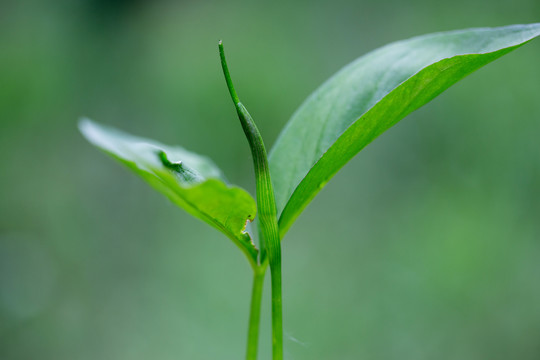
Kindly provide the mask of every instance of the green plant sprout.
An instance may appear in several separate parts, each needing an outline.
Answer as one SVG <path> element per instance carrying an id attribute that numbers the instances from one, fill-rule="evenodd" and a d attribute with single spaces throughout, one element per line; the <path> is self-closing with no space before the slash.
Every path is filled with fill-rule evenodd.
<path id="1" fill-rule="evenodd" d="M 297 110 L 281 133 L 268 156 L 260 133 L 251 117 L 235 91 L 225 57 L 223 43 L 219 41 L 219 52 L 225 80 L 252 153 L 256 182 L 256 201 L 243 189 L 228 184 L 219 168 L 209 159 L 178 147 L 172 147 L 150 140 L 129 135 L 82 118 L 79 129 L 90 142 L 127 166 L 180 207 L 219 230 L 232 240 L 245 255 L 253 270 L 253 283 L 247 341 L 246 360 L 257 359 L 262 292 L 265 273 L 270 266 L 272 315 L 272 360 L 283 360 L 282 298 L 281 293 L 281 241 L 298 216 L 335 173 L 368 144 L 407 115 L 427 103 L 455 83 L 481 67 L 519 47 L 540 35 L 540 23 L 526 25 L 516 25 L 494 28 L 480 28 L 431 34 L 393 43 L 364 55 L 345 67 L 319 87 Z M 258 218 L 259 248 L 255 246 L 251 235 L 246 232 L 246 224 Z"/>

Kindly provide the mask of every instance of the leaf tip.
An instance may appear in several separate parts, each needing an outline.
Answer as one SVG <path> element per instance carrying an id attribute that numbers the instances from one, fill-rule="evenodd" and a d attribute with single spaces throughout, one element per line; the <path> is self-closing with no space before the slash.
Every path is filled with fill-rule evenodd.
<path id="1" fill-rule="evenodd" d="M 78 121 L 77 126 L 82 135 L 88 140 L 91 141 L 93 129 L 95 127 L 93 121 L 86 117 L 80 117 Z"/>

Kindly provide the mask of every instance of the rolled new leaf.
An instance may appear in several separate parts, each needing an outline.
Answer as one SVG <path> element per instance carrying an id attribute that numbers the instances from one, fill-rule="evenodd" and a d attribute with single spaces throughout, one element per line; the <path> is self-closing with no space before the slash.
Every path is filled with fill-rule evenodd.
<path id="1" fill-rule="evenodd" d="M 270 167 L 276 198 L 277 209 L 280 214 L 279 223 L 281 239 L 301 212 L 337 171 L 368 144 L 407 115 L 425 104 L 467 75 L 540 35 L 540 24 L 532 24 L 490 28 L 472 29 L 426 35 L 390 44 L 361 57 L 341 70 L 314 92 L 295 113 L 280 135 L 269 156 Z"/>
<path id="2" fill-rule="evenodd" d="M 258 252 L 245 228 L 247 221 L 252 221 L 256 214 L 256 205 L 252 197 L 244 189 L 227 185 L 222 173 L 210 159 L 188 151 L 180 147 L 171 147 L 152 140 L 136 137 L 105 126 L 99 125 L 87 119 L 82 119 L 79 124 L 80 130 L 87 140 L 127 166 L 151 185 L 189 213 L 218 229 L 233 241 L 246 255 L 252 266 L 257 266 L 257 258 Z"/>

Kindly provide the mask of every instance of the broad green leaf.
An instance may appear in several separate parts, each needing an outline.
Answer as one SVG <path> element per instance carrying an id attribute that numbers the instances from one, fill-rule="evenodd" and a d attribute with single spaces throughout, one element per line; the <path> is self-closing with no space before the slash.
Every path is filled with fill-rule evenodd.
<path id="1" fill-rule="evenodd" d="M 80 131 L 91 143 L 126 165 L 151 185 L 189 213 L 213 226 L 229 237 L 247 256 L 252 265 L 256 265 L 258 252 L 245 229 L 247 221 L 252 221 L 256 214 L 256 206 L 252 197 L 243 189 L 227 185 L 221 172 L 212 161 L 207 158 L 188 151 L 180 147 L 172 147 L 150 140 L 129 135 L 114 129 L 97 124 L 87 119 L 83 119 L 79 124 Z"/>
<path id="2" fill-rule="evenodd" d="M 270 167 L 275 190 L 281 236 L 283 236 L 300 213 L 338 170 L 374 139 L 413 111 L 424 105 L 456 82 L 474 71 L 540 35 L 540 24 L 518 25 L 495 28 L 482 28 L 432 34 L 390 44 L 361 57 L 341 70 L 314 92 L 294 114 L 282 132 L 270 154 Z"/>

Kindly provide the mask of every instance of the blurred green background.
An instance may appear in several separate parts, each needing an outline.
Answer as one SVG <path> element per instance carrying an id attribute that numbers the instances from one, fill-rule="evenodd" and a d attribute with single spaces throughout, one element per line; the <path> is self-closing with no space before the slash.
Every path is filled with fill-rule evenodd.
<path id="1" fill-rule="evenodd" d="M 0 179 L 0 360 L 94 359 L 243 359 L 252 271 L 243 256 L 226 237 L 180 210 L 128 171 L 90 146 L 77 131 L 76 122 L 81 116 L 211 156 L 233 182 L 254 192 L 251 157 L 220 72 L 216 40 L 224 39 L 233 78 L 240 96 L 255 118 L 269 148 L 293 111 L 319 84 L 356 57 L 389 42 L 431 32 L 471 27 L 537 22 L 540 18 L 539 0 L 437 2 L 424 0 L 396 1 L 152 1 L 102 0 L 56 1 L 2 0 L 0 7 L 0 147 L 3 157 Z M 540 71 L 540 42 L 539 38 L 462 81 L 372 143 L 328 184 L 291 229 L 283 244 L 285 350 L 287 359 L 540 359 Z M 270 359 L 269 302 L 265 297 L 259 359 Z"/>

